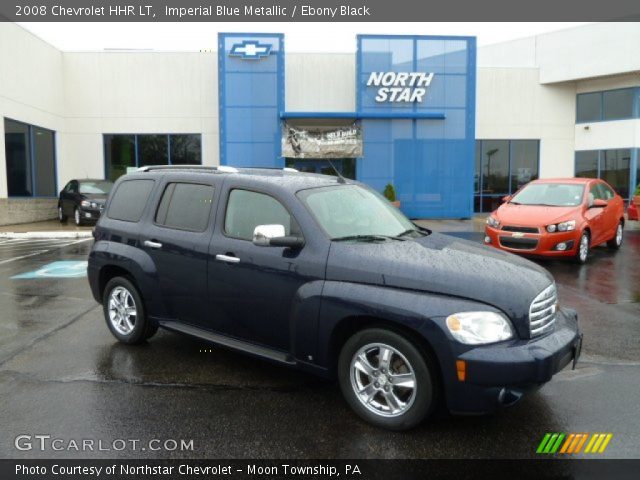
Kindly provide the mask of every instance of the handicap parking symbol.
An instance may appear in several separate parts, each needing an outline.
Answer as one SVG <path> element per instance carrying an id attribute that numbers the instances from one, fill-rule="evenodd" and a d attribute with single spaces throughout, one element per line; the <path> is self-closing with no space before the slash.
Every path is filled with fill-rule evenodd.
<path id="1" fill-rule="evenodd" d="M 45 265 L 36 270 L 16 275 L 11 277 L 13 279 L 27 279 L 50 278 L 78 278 L 86 276 L 88 261 L 56 261 Z"/>

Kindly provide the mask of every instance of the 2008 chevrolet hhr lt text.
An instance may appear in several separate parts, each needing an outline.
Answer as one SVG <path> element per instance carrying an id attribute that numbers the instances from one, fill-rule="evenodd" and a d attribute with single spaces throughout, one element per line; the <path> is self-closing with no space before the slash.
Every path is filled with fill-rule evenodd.
<path id="1" fill-rule="evenodd" d="M 575 311 L 558 306 L 555 282 L 548 272 L 532 262 L 501 251 L 418 227 L 376 192 L 357 182 L 334 177 L 282 170 L 187 167 L 147 167 L 119 178 L 94 231 L 95 241 L 89 258 L 88 275 L 93 296 L 103 305 L 107 326 L 119 341 L 131 344 L 142 343 L 162 327 L 324 376 L 337 377 L 346 400 L 361 417 L 380 427 L 406 430 L 421 422 L 441 401 L 452 412 L 482 413 L 517 402 L 523 395 L 550 380 L 553 375 L 578 358 L 582 342 Z"/>

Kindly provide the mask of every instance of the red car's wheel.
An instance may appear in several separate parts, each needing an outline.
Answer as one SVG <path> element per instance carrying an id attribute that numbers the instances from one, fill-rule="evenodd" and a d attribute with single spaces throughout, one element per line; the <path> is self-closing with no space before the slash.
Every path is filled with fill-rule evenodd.
<path id="1" fill-rule="evenodd" d="M 622 244 L 623 240 L 623 223 L 624 222 L 620 221 L 616 229 L 616 232 L 613 238 L 608 241 L 607 244 L 608 247 L 615 250 L 619 249 Z"/>
<path id="2" fill-rule="evenodd" d="M 589 253 L 590 249 L 590 236 L 588 231 L 583 231 L 581 235 L 579 240 L 575 257 L 576 262 L 580 264 L 585 264 L 588 258 Z"/>

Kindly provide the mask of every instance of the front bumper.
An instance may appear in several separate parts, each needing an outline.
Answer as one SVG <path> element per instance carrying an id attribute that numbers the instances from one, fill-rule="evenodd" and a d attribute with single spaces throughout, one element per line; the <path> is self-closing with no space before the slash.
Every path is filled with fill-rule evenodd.
<path id="1" fill-rule="evenodd" d="M 485 226 L 485 245 L 489 245 L 499 249 L 513 253 L 524 255 L 555 257 L 570 257 L 576 254 L 579 242 L 580 234 L 577 230 L 565 232 L 558 232 L 550 233 L 541 228 L 539 233 L 516 233 L 497 229 L 487 225 Z M 557 250 L 557 245 L 561 243 L 565 243 L 567 247 L 565 250 Z M 486 241 L 488 237 L 489 242 Z"/>
<path id="2" fill-rule="evenodd" d="M 82 221 L 96 221 L 101 217 L 102 210 L 98 208 L 96 209 L 92 208 L 80 207 L 79 210 Z"/>
<path id="3" fill-rule="evenodd" d="M 576 312 L 569 309 L 558 310 L 555 331 L 537 338 L 476 347 L 457 354 L 455 359 L 466 361 L 466 381 L 449 382 L 449 390 L 447 394 L 447 404 L 451 411 L 463 413 L 488 413 L 499 407 L 514 404 L 525 394 L 540 387 L 572 362 L 574 369 L 581 352 L 582 338 L 578 325 Z"/>

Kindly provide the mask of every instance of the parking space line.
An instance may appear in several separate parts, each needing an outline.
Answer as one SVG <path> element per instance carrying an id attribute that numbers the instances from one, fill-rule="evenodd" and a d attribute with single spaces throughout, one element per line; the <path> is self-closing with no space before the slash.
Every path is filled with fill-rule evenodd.
<path id="1" fill-rule="evenodd" d="M 43 250 L 35 252 L 34 252 L 30 254 L 20 256 L 0 261 L 0 265 L 6 264 L 15 261 L 30 257 L 44 253 L 48 252 L 50 250 Z"/>
<path id="2" fill-rule="evenodd" d="M 0 265 L 2 265 L 15 261 L 49 252 L 55 249 L 61 248 L 86 241 L 91 240 L 91 238 L 84 238 L 74 241 L 70 242 L 60 245 L 51 245 L 51 248 L 40 250 L 27 254 L 18 256 L 3 260 L 0 260 Z M 40 247 L 45 247 L 49 245 L 40 245 Z"/>

